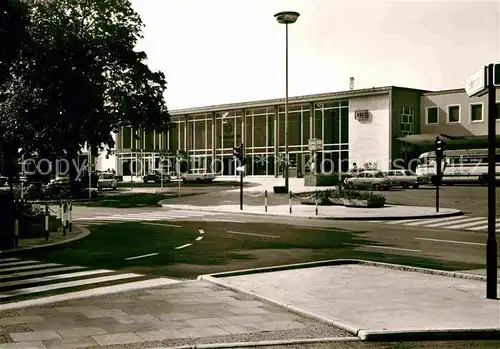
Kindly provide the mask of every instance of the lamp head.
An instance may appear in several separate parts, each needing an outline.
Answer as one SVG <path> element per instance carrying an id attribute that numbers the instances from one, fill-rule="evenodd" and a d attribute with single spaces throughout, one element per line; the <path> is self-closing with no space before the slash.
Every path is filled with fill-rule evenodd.
<path id="1" fill-rule="evenodd" d="M 283 24 L 290 24 L 295 23 L 297 19 L 300 15 L 298 12 L 288 11 L 284 11 L 278 13 L 274 15 L 278 22 L 278 23 Z"/>

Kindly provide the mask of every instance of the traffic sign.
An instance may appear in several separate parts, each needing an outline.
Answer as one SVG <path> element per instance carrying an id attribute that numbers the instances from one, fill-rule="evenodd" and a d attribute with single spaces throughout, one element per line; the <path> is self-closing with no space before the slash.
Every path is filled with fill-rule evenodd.
<path id="1" fill-rule="evenodd" d="M 239 172 L 245 172 L 245 166 L 240 166 L 236 168 L 236 171 Z"/>
<path id="2" fill-rule="evenodd" d="M 487 67 L 485 66 L 474 73 L 468 77 L 465 88 L 467 93 L 469 97 L 478 96 L 483 94 L 486 92 L 487 82 Z"/>

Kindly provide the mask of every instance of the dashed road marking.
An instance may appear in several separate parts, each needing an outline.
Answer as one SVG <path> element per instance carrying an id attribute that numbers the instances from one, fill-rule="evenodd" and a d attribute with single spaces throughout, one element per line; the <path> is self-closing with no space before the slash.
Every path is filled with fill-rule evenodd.
<path id="1" fill-rule="evenodd" d="M 226 232 L 230 234 L 245 235 L 256 236 L 263 237 L 276 238 L 280 238 L 280 236 L 272 235 L 261 234 L 253 233 L 240 232 L 234 231 L 228 231 Z"/>
<path id="2" fill-rule="evenodd" d="M 377 249 L 381 249 L 396 250 L 410 252 L 423 252 L 420 250 L 412 249 L 400 248 L 387 246 L 373 245 L 365 245 L 349 243 L 344 243 L 344 244 L 358 247 L 373 248 Z"/>
<path id="3" fill-rule="evenodd" d="M 151 253 L 149 254 L 142 255 L 131 257 L 125 258 L 125 260 L 133 260 L 138 259 L 145 258 L 157 255 L 160 253 Z"/>
<path id="4" fill-rule="evenodd" d="M 481 246 L 486 246 L 486 244 L 485 243 L 467 242 L 462 241 L 446 240 L 437 239 L 429 238 L 413 238 L 416 240 L 428 241 L 435 242 L 451 243 L 456 244 L 472 245 Z"/>
<path id="5" fill-rule="evenodd" d="M 148 225 L 159 226 L 172 227 L 176 228 L 180 228 L 183 226 L 179 225 L 163 223 L 157 223 L 143 222 L 142 224 Z"/>
<path id="6" fill-rule="evenodd" d="M 200 229 L 198 230 L 199 234 L 204 235 L 205 233 L 206 232 L 202 229 Z"/>
<path id="7" fill-rule="evenodd" d="M 183 249 L 192 245 L 190 242 L 189 244 L 187 244 L 176 247 L 174 248 L 177 250 Z"/>
<path id="8" fill-rule="evenodd" d="M 203 236 L 199 236 L 194 240 L 199 241 L 201 241 L 203 238 Z"/>

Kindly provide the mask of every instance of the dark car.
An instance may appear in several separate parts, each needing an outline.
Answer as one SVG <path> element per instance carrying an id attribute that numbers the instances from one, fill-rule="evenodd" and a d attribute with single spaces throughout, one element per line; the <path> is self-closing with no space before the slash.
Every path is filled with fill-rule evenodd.
<path id="1" fill-rule="evenodd" d="M 171 178 L 169 174 L 160 170 L 155 170 L 151 171 L 143 177 L 143 182 L 146 183 L 150 182 L 161 183 L 162 179 L 163 179 L 164 184 L 166 182 L 170 182 Z"/>

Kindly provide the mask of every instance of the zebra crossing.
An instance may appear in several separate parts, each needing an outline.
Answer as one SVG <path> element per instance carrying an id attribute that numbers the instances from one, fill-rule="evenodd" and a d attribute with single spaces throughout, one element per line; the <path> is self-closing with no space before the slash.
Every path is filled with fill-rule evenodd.
<path id="1" fill-rule="evenodd" d="M 204 221 L 223 222 L 230 222 L 239 223 L 243 221 L 232 219 L 228 219 L 222 218 L 223 214 L 215 212 L 187 210 L 153 210 L 155 211 L 128 213 L 129 214 L 108 214 L 89 217 L 82 217 L 74 219 L 74 221 L 81 222 L 110 222 L 117 221 L 121 222 L 128 221 L 132 222 L 137 221 L 175 221 L 193 219 Z"/>
<path id="2" fill-rule="evenodd" d="M 488 227 L 488 221 L 487 217 L 456 216 L 451 217 L 422 219 L 411 219 L 388 221 L 383 221 L 373 220 L 368 222 L 374 223 L 378 223 L 390 225 L 401 225 L 419 227 L 434 228 L 454 230 L 466 230 L 478 232 L 487 231 Z M 500 218 L 496 218 L 496 232 L 500 232 Z"/>
<path id="3" fill-rule="evenodd" d="M 130 273 L 122 273 L 106 269 L 91 269 L 81 266 L 70 266 L 57 263 L 46 263 L 34 260 L 26 260 L 15 258 L 5 258 L 0 260 L 0 303 L 11 302 L 23 299 L 43 296 L 45 293 L 56 294 L 71 292 L 85 288 L 86 290 L 103 286 L 120 285 L 127 283 L 130 285 L 139 281 L 144 281 L 151 278 L 140 274 Z"/>

